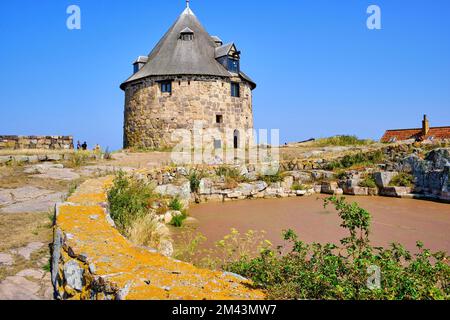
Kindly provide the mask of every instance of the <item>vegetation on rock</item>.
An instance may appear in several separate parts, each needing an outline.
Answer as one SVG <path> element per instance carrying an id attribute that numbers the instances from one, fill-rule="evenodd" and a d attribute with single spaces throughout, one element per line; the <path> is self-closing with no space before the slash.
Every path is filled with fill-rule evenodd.
<path id="1" fill-rule="evenodd" d="M 338 135 L 332 137 L 317 139 L 319 140 L 314 141 L 314 145 L 319 147 L 334 146 L 353 146 L 370 145 L 374 143 L 374 141 L 369 139 L 360 139 L 356 136 L 352 135 Z"/>
<path id="2" fill-rule="evenodd" d="M 378 150 L 378 151 L 366 153 L 361 152 L 354 154 L 346 155 L 341 159 L 330 162 L 327 166 L 327 170 L 346 169 L 351 168 L 357 166 L 372 166 L 383 161 L 384 156 L 382 151 Z"/>
<path id="3" fill-rule="evenodd" d="M 413 187 L 414 185 L 414 177 L 410 174 L 402 172 L 397 175 L 393 177 L 389 184 L 390 186 L 407 187 Z"/>

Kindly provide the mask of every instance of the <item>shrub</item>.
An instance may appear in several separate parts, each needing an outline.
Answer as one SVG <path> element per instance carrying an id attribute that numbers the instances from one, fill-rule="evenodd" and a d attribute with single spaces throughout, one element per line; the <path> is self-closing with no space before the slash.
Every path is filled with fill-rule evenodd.
<path id="1" fill-rule="evenodd" d="M 266 290 L 270 299 L 356 299 L 360 300 L 377 299 L 450 299 L 450 268 L 447 255 L 443 252 L 432 253 L 419 242 L 417 244 L 418 254 L 412 254 L 399 244 L 393 244 L 388 248 L 373 247 L 369 240 L 371 215 L 356 203 L 348 204 L 344 198 L 332 197 L 325 200 L 325 206 L 333 203 L 342 221 L 341 226 L 348 231 L 348 236 L 340 240 L 340 245 L 333 244 L 303 243 L 292 230 L 285 231 L 283 235 L 288 244 L 276 250 L 265 248 L 255 259 L 244 256 L 223 266 L 226 270 L 240 274 L 253 280 L 256 286 Z M 368 287 L 368 280 L 373 274 L 370 270 L 375 267 L 381 270 L 380 287 Z M 283 250 L 288 250 L 288 254 L 282 254 Z"/>
<path id="2" fill-rule="evenodd" d="M 134 244 L 153 248 L 157 248 L 162 241 L 166 240 L 171 241 L 170 232 L 168 228 L 163 224 L 159 222 L 156 215 L 152 214 L 148 214 L 132 221 L 130 225 L 127 230 L 127 236 Z"/>
<path id="3" fill-rule="evenodd" d="M 239 183 L 249 182 L 248 181 L 248 180 L 245 176 L 241 175 L 239 168 L 232 167 L 228 166 L 221 166 L 215 169 L 215 171 L 217 176 L 224 178 L 225 184 L 225 188 L 228 189 L 233 189 L 237 187 L 238 187 Z"/>
<path id="4" fill-rule="evenodd" d="M 188 178 L 190 182 L 190 187 L 192 192 L 197 193 L 198 193 L 200 185 L 201 179 L 203 179 L 205 175 L 203 172 L 196 169 L 192 169 L 189 174 Z"/>
<path id="5" fill-rule="evenodd" d="M 411 174 L 403 173 L 399 173 L 398 175 L 394 176 L 390 183 L 388 184 L 391 186 L 409 187 L 413 187 L 414 185 L 414 178 Z"/>
<path id="6" fill-rule="evenodd" d="M 78 168 L 87 164 L 89 159 L 90 153 L 87 151 L 77 151 L 73 153 L 71 158 L 67 161 L 66 166 L 67 167 L 74 168 Z"/>
<path id="7" fill-rule="evenodd" d="M 368 153 L 364 153 L 360 152 L 355 154 L 347 155 L 340 159 L 329 163 L 326 167 L 329 170 L 343 169 L 347 169 L 359 165 L 370 166 L 380 162 L 385 158 L 382 152 L 378 150 L 374 152 Z"/>
<path id="8" fill-rule="evenodd" d="M 258 179 L 263 181 L 269 184 L 274 183 L 282 182 L 284 178 L 284 176 L 282 172 L 281 171 L 277 171 L 275 174 L 269 175 L 264 175 L 260 174 L 258 177 Z"/>
<path id="9" fill-rule="evenodd" d="M 123 233 L 127 233 L 128 228 L 132 225 L 134 221 L 140 218 L 143 218 L 151 212 L 150 207 L 153 202 L 157 197 L 154 193 L 154 186 L 139 179 L 127 177 L 125 173 L 121 172 L 118 172 L 114 180 L 113 187 L 108 192 L 108 198 L 112 220 L 114 220 L 118 229 Z"/>
<path id="10" fill-rule="evenodd" d="M 360 187 L 375 188 L 377 187 L 375 180 L 372 175 L 370 175 L 368 176 L 362 180 L 359 184 Z"/>
<path id="11" fill-rule="evenodd" d="M 168 206 L 169 209 L 176 211 L 182 211 L 183 209 L 183 205 L 178 198 L 175 198 L 171 200 Z"/>
<path id="12" fill-rule="evenodd" d="M 173 217 L 170 223 L 172 226 L 177 227 L 177 228 L 182 227 L 183 223 L 187 218 L 187 214 L 184 212 L 181 213 L 183 214 L 174 216 Z"/>

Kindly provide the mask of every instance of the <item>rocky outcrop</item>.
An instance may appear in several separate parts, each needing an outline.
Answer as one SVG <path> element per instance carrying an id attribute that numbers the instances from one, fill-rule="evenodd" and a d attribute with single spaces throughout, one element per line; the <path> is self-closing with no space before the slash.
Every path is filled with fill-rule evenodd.
<path id="1" fill-rule="evenodd" d="M 442 148 L 430 151 L 424 160 L 416 155 L 411 155 L 405 158 L 401 162 L 401 169 L 404 171 L 409 172 L 415 177 L 415 192 L 427 195 L 436 196 L 443 200 L 450 200 L 448 196 L 448 192 L 450 189 L 450 183 L 449 179 L 450 171 L 450 148 Z"/>

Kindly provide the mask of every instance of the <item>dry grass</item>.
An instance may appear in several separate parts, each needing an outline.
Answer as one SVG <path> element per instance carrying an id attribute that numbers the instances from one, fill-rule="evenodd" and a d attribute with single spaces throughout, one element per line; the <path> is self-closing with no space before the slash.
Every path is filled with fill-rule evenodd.
<path id="1" fill-rule="evenodd" d="M 31 242 L 38 241 L 46 243 L 51 241 L 52 235 L 51 221 L 49 217 L 49 213 L 24 213 L 22 214 L 0 214 L 0 233 L 2 240 L 0 243 L 0 252 L 4 252 L 10 249 L 22 247 Z"/>
<path id="2" fill-rule="evenodd" d="M 170 231 L 167 226 L 159 222 L 156 215 L 149 214 L 141 218 L 136 219 L 127 230 L 128 237 L 134 244 L 148 247 L 153 248 L 158 248 L 159 244 L 163 241 L 171 241 Z"/>
<path id="3" fill-rule="evenodd" d="M 41 266 L 41 260 L 49 256 L 50 252 L 48 244 L 52 243 L 52 225 L 48 213 L 26 213 L 22 214 L 0 214 L 0 233 L 2 240 L 0 243 L 0 252 L 8 254 L 11 249 L 15 249 L 23 247 L 32 242 L 41 242 L 45 244 L 43 247 L 32 254 L 29 261 L 18 255 L 14 255 L 14 265 L 10 267 L 0 267 L 0 281 L 9 276 L 15 275 L 20 271 L 29 268 L 35 268 Z"/>
<path id="4" fill-rule="evenodd" d="M 33 176 L 24 172 L 24 166 L 4 166 L 0 168 L 0 188 L 5 189 L 12 189 L 21 187 L 26 186 L 33 186 L 43 188 L 50 190 L 60 191 L 68 188 L 73 182 L 61 180 L 49 179 L 41 179 L 33 178 Z"/>

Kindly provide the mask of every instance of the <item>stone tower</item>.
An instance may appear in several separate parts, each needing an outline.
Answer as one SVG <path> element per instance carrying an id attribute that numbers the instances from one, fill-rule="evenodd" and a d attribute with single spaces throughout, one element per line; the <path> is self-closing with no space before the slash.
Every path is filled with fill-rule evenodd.
<path id="1" fill-rule="evenodd" d="M 240 53 L 234 43 L 223 44 L 219 37 L 209 35 L 188 6 L 148 56 L 140 56 L 134 63 L 134 74 L 121 85 L 121 89 L 125 91 L 124 147 L 159 148 L 173 147 L 178 141 L 172 141 L 172 133 L 177 129 L 185 129 L 192 130 L 195 122 L 201 121 L 204 129 L 216 128 L 223 132 L 231 129 L 234 134 L 234 148 L 238 147 L 238 137 L 242 136 L 244 130 L 253 129 L 252 91 L 256 86 L 255 82 L 242 72 L 240 66 Z M 223 145 L 223 141 L 214 140 L 216 147 Z"/>

